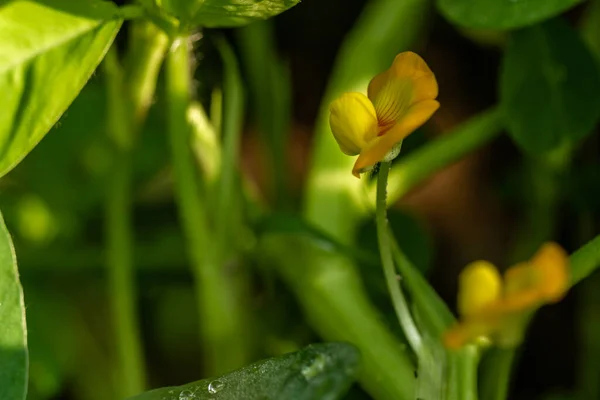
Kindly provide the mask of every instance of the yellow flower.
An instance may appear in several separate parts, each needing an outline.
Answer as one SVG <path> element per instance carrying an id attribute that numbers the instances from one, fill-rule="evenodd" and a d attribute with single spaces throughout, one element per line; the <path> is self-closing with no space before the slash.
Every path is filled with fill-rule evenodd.
<path id="1" fill-rule="evenodd" d="M 373 78 L 368 87 L 368 97 L 359 92 L 344 93 L 330 105 L 330 124 L 332 132 L 342 151 L 348 155 L 359 155 L 352 172 L 357 177 L 380 161 L 394 159 L 394 148 L 407 136 L 427 121 L 439 107 L 439 103 L 435 99 L 438 94 L 438 86 L 434 75 L 421 57 L 412 52 L 404 52 L 396 56 L 391 68 Z"/>
<path id="2" fill-rule="evenodd" d="M 568 256 L 560 246 L 554 243 L 546 243 L 529 262 L 518 264 L 507 270 L 503 281 L 495 266 L 485 261 L 477 261 L 466 267 L 459 277 L 458 309 L 461 319 L 459 323 L 447 331 L 443 338 L 445 346 L 452 349 L 459 348 L 480 338 L 490 338 L 500 346 L 511 347 L 520 343 L 528 316 L 542 305 L 559 301 L 568 290 Z"/>

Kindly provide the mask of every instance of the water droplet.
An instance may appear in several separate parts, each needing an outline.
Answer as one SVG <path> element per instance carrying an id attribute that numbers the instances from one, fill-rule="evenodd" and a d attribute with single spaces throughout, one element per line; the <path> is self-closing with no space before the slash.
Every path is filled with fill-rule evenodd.
<path id="1" fill-rule="evenodd" d="M 195 393 L 189 390 L 185 390 L 181 392 L 179 396 L 179 400 L 192 400 L 196 399 Z"/>
<path id="2" fill-rule="evenodd" d="M 218 393 L 218 392 L 224 388 L 225 384 L 222 382 L 218 380 L 217 380 L 210 382 L 210 383 L 208 387 L 208 392 L 212 394 Z"/>
<path id="3" fill-rule="evenodd" d="M 318 355 L 312 362 L 311 364 L 303 367 L 301 371 L 302 375 L 308 380 L 312 379 L 314 377 L 323 371 L 326 365 L 326 358 L 322 355 Z"/>

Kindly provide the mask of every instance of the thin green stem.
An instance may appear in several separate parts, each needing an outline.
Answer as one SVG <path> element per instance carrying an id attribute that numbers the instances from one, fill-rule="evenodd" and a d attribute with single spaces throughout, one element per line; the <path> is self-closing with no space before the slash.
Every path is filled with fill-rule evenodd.
<path id="1" fill-rule="evenodd" d="M 132 198 L 132 176 L 131 157 L 136 135 L 144 121 L 147 109 L 153 96 L 158 74 L 166 48 L 165 36 L 155 28 L 142 37 L 133 33 L 129 48 L 131 72 L 124 70 L 120 64 L 115 47 L 110 49 L 103 64 L 107 85 L 107 108 L 108 132 L 115 145 L 115 161 L 107 189 L 105 229 L 107 253 L 108 281 L 118 362 L 120 397 L 128 397 L 145 390 L 146 382 L 142 341 L 137 321 L 136 305 L 137 289 L 135 282 L 133 257 L 134 239 L 131 210 Z M 148 23 L 135 22 L 134 27 L 143 24 L 152 29 Z"/>
<path id="2" fill-rule="evenodd" d="M 517 349 L 508 349 L 494 348 L 486 355 L 482 366 L 481 385 L 481 399 L 492 400 L 506 400 L 508 397 L 510 386 L 511 373 L 516 354 Z"/>
<path id="3" fill-rule="evenodd" d="M 108 95 L 108 119 L 109 133 L 117 145 L 116 158 L 107 191 L 105 229 L 107 253 L 108 281 L 110 304 L 117 352 L 119 376 L 121 379 L 118 385 L 120 397 L 128 397 L 143 391 L 146 384 L 141 336 L 138 327 L 135 303 L 137 296 L 133 268 L 133 234 L 131 224 L 131 167 L 129 163 L 130 135 L 131 121 L 128 116 L 126 103 L 123 96 L 123 76 L 114 46 L 109 52 L 103 64 L 107 81 Z"/>
<path id="4" fill-rule="evenodd" d="M 402 255 L 398 246 L 393 241 L 387 217 L 386 195 L 388 174 L 391 166 L 391 162 L 381 162 L 379 169 L 377 184 L 376 222 L 381 259 L 387 286 L 390 293 L 395 311 L 407 339 L 418 359 L 418 376 L 415 397 L 432 400 L 441 399 L 443 395 L 445 362 L 445 352 L 439 341 L 439 332 L 434 331 L 432 337 L 422 337 L 415 323 L 397 278 L 394 262 L 394 250 L 402 261 Z M 444 319 L 444 310 L 436 309 L 435 297 L 424 303 L 421 298 L 421 306 L 433 305 L 428 309 L 440 314 L 440 318 Z M 409 281 L 416 284 L 417 280 L 413 275 Z M 407 270 L 411 268 L 405 266 L 400 270 Z M 417 286 L 412 289 L 418 291 Z"/>
<path id="5" fill-rule="evenodd" d="M 146 376 L 144 368 L 144 360 L 141 337 L 136 309 L 137 289 L 133 269 L 133 235 L 131 223 L 131 169 L 129 158 L 121 155 L 120 160 L 115 163 L 119 168 L 114 168 L 110 184 L 107 192 L 106 215 L 106 238 L 108 270 L 108 283 L 118 359 L 121 380 L 119 384 L 121 397 L 127 397 L 144 391 L 146 386 Z"/>
<path id="6" fill-rule="evenodd" d="M 236 201 L 239 197 L 236 192 L 237 187 L 239 150 L 243 119 L 244 108 L 242 84 L 237 61 L 233 50 L 224 38 L 218 38 L 217 45 L 224 63 L 223 102 L 223 113 L 227 118 L 223 118 L 222 129 L 223 144 L 222 151 L 223 159 L 221 163 L 221 168 L 216 190 L 217 199 L 215 218 L 216 242 L 222 247 L 220 250 L 223 257 L 235 238 L 230 236 L 232 232 L 231 226 L 239 222 L 239 215 L 234 211 L 239 209 L 239 205 Z M 235 232 L 236 236 L 239 236 L 239 232 Z"/>
<path id="7" fill-rule="evenodd" d="M 264 256 L 271 258 L 273 265 L 277 265 L 287 283 L 293 288 L 306 316 L 319 334 L 328 340 L 347 341 L 358 347 L 362 355 L 362 367 L 358 377 L 372 397 L 379 400 L 414 400 L 415 389 L 414 366 L 405 346 L 396 339 L 383 322 L 381 317 L 369 300 L 359 276 L 348 259 L 322 249 L 311 240 L 303 237 L 279 234 L 263 237 L 261 249 Z"/>
<path id="8" fill-rule="evenodd" d="M 447 377 L 448 383 L 446 390 L 446 399 L 451 400 L 478 400 L 478 377 L 479 351 L 475 346 L 471 345 L 465 347 L 457 352 L 450 352 L 448 355 L 448 369 L 449 373 Z M 487 397 L 482 397 L 482 399 L 487 399 Z"/>
<path id="9" fill-rule="evenodd" d="M 590 275 L 600 266 L 600 234 L 573 253 L 570 258 L 571 272 L 571 287 Z"/>
<path id="10" fill-rule="evenodd" d="M 414 352 L 419 356 L 423 353 L 423 341 L 410 312 L 407 302 L 400 288 L 395 269 L 392 253 L 392 248 L 388 231 L 388 225 L 386 199 L 387 183 L 391 162 L 381 162 L 378 175 L 377 182 L 376 223 L 380 254 L 387 286 L 390 293 L 395 311 L 409 343 Z"/>
<path id="11" fill-rule="evenodd" d="M 190 146 L 191 129 L 186 120 L 187 111 L 190 103 L 190 91 L 191 83 L 189 45 L 187 38 L 182 37 L 175 40 L 167 56 L 166 71 L 166 81 L 168 104 L 168 132 L 170 141 L 177 202 L 188 253 L 191 260 L 195 281 L 201 325 L 201 336 L 207 361 L 206 369 L 209 375 L 218 374 L 242 365 L 248 360 L 248 350 L 244 335 L 243 315 L 234 289 L 231 277 L 225 275 L 217 249 L 211 243 L 211 233 L 205 200 L 201 195 L 200 182 L 197 169 Z"/>

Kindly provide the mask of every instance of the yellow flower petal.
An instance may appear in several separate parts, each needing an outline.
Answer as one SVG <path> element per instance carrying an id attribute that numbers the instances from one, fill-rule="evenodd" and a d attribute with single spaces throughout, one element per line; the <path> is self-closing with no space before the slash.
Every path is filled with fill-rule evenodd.
<path id="1" fill-rule="evenodd" d="M 529 262 L 518 264 L 508 269 L 504 277 L 504 292 L 500 295 L 487 295 L 475 288 L 477 282 L 494 292 L 498 289 L 494 283 L 497 279 L 487 263 L 473 264 L 461 273 L 459 293 L 459 309 L 462 315 L 461 322 L 446 332 L 443 337 L 445 345 L 450 348 L 458 348 L 482 336 L 492 336 L 497 345 L 508 347 L 516 346 L 522 341 L 524 330 L 530 314 L 545 303 L 558 301 L 563 297 L 568 287 L 568 256 L 560 246 L 554 243 L 546 243 Z M 474 303 L 469 305 L 469 298 Z"/>
<path id="2" fill-rule="evenodd" d="M 364 147 L 356 161 L 352 171 L 355 176 L 360 177 L 360 172 L 374 165 L 382 160 L 398 143 L 428 120 L 439 107 L 439 103 L 434 100 L 426 100 L 418 103 L 409 108 L 402 117 L 387 133 L 372 140 Z"/>
<path id="3" fill-rule="evenodd" d="M 496 267 L 487 261 L 477 261 L 466 267 L 461 273 L 459 278 L 458 299 L 458 310 L 461 316 L 466 316 L 473 315 L 486 306 L 500 298 L 502 291 L 502 279 Z"/>
<path id="4" fill-rule="evenodd" d="M 377 118 L 374 107 L 370 100 L 364 94 L 352 92 L 354 93 L 345 93 L 336 100 L 330 106 L 330 126 L 335 139 L 343 152 L 348 155 L 354 155 L 359 154 L 369 141 L 373 140 L 377 136 L 378 132 Z"/>
<path id="5" fill-rule="evenodd" d="M 552 302 L 559 301 L 567 291 L 569 278 L 568 257 L 567 253 L 558 244 L 550 242 L 545 244 L 534 256 L 531 261 L 535 269 L 538 270 L 542 278 L 539 288 L 546 300 Z"/>
<path id="6" fill-rule="evenodd" d="M 420 56 L 412 52 L 403 52 L 396 57 L 391 67 L 371 80 L 368 89 L 368 97 L 372 100 L 376 110 L 380 126 L 384 132 L 400 119 L 409 108 L 420 101 L 436 99 L 438 92 L 438 86 L 434 75 L 425 62 Z"/>

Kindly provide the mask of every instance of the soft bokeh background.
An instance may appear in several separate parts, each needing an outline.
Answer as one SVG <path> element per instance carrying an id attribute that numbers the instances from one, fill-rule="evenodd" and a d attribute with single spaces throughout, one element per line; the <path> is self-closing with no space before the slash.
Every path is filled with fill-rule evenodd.
<path id="1" fill-rule="evenodd" d="M 103 248 L 103 201 L 109 146 L 103 119 L 105 104 L 102 74 L 98 71 L 53 130 L 14 171 L 0 181 L 0 205 L 13 235 L 26 299 L 31 359 L 30 399 L 62 399 L 103 400 L 112 398 L 114 378 Z M 427 274 L 443 298 L 453 305 L 458 271 L 467 263 L 483 257 L 505 267 L 510 261 L 509 253 L 529 197 L 525 176 L 527 169 L 520 152 L 506 135 L 442 171 L 399 201 L 391 215 L 392 223 L 410 259 Z M 151 387 L 176 385 L 202 378 L 196 303 L 173 198 L 161 85 L 135 155 L 135 253 L 142 329 Z M 286 158 L 289 163 L 290 210 L 298 209 L 311 147 L 311 132 L 339 45 L 366 3 L 360 0 L 307 0 L 274 19 L 278 48 L 289 69 L 293 87 L 292 123 Z M 439 80 L 441 109 L 430 122 L 407 140 L 403 155 L 422 145 L 497 102 L 497 75 L 504 35 L 457 30 L 437 14 L 431 14 L 427 34 L 412 48 L 423 56 Z M 594 292 L 577 287 L 561 303 L 542 309 L 534 320 L 521 353 L 512 399 L 549 398 L 544 395 L 570 393 L 576 385 L 584 313 L 594 313 L 580 304 L 593 304 L 597 312 L 600 308 L 597 300 L 581 298 Z M 259 345 L 256 360 L 293 350 L 320 339 L 304 319 L 292 294 L 273 272 L 263 266 L 259 254 L 249 251 L 242 264 L 252 274 L 251 306 L 257 321 L 249 332 Z M 576 154 L 572 185 L 558 212 L 559 229 L 556 239 L 570 252 L 597 232 L 597 203 L 598 139 L 593 134 Z M 248 104 L 240 161 L 245 173 L 252 177 L 263 197 L 272 200 L 270 176 L 253 115 L 253 104 Z M 195 43 L 198 68 L 196 75 L 199 98 L 206 102 L 222 68 L 210 37 L 222 32 L 237 45 L 235 31 L 206 31 Z M 362 265 L 362 273 L 372 299 L 386 312 L 391 329 L 398 330 L 380 270 Z M 367 224 L 359 231 L 365 248 L 376 248 L 374 224 Z M 347 398 L 362 399 L 369 398 L 356 384 Z M 566 14 L 571 23 L 578 23 L 583 5 Z M 582 218 L 583 206 L 590 217 Z M 125 42 L 124 31 L 118 40 Z"/>

